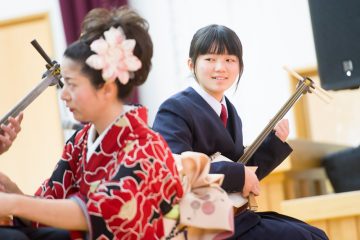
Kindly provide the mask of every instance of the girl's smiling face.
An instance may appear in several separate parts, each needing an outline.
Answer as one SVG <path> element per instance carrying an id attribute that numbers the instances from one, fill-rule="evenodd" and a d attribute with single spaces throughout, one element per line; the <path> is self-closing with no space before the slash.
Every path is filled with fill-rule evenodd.
<path id="1" fill-rule="evenodd" d="M 190 58 L 188 64 L 190 69 L 194 74 L 200 86 L 208 93 L 219 101 L 221 100 L 226 90 L 229 89 L 236 80 L 239 75 L 240 71 L 239 65 L 239 61 L 238 57 L 234 55 L 224 54 L 212 54 L 208 53 L 210 54 L 199 55 L 194 66 L 194 64 Z"/>

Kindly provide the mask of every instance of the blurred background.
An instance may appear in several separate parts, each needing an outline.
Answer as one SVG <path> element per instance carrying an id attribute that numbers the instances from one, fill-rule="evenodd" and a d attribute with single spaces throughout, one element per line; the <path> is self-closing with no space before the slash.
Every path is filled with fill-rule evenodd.
<path id="1" fill-rule="evenodd" d="M 62 54 L 67 44 L 77 39 L 82 18 L 93 7 L 114 7 L 126 4 L 137 10 L 149 23 L 154 46 L 153 67 L 148 79 L 133 96 L 134 100 L 148 107 L 149 111 L 149 125 L 151 126 L 159 106 L 166 98 L 190 85 L 189 72 L 187 66 L 188 51 L 191 39 L 197 29 L 213 23 L 226 25 L 234 30 L 241 39 L 243 46 L 245 68 L 238 89 L 230 89 L 227 94 L 236 107 L 243 121 L 245 145 L 249 145 L 294 92 L 297 81 L 282 68 L 285 66 L 313 79 L 318 86 L 322 85 L 327 88 L 331 99 L 328 104 L 314 94 L 306 94 L 285 117 L 290 120 L 291 138 L 357 147 L 360 140 L 360 114 L 359 77 L 355 76 L 358 70 L 360 51 L 357 43 L 354 49 L 345 49 L 346 46 L 355 46 L 346 40 L 359 40 L 359 34 L 348 24 L 353 21 L 355 27 L 360 25 L 359 9 L 355 15 L 348 13 L 330 23 L 331 18 L 316 20 L 318 7 L 314 5 L 312 17 L 310 13 L 309 2 L 305 0 L 269 0 L 124 0 L 120 1 L 102 0 L 14 0 L 3 2 L 0 12 L 0 70 L 2 74 L 0 81 L 0 116 L 4 116 L 22 98 L 41 81 L 41 77 L 45 70 L 45 62 L 30 44 L 31 40 L 36 39 L 52 59 L 61 62 Z M 54 87 L 48 87 L 26 110 L 21 132 L 10 151 L 1 156 L 0 171 L 7 173 L 27 194 L 32 194 L 41 181 L 48 177 L 59 158 L 65 141 L 72 132 L 73 119 L 58 99 L 59 91 Z M 319 11 L 328 12 L 332 16 L 331 9 L 337 9 L 339 13 L 342 6 L 347 6 L 345 12 L 354 7 L 348 0 L 340 3 L 328 0 Z M 332 84 L 331 74 L 325 75 L 339 67 L 340 77 L 334 81 L 346 81 L 346 85 Z M 329 65 L 331 58 L 345 52 L 350 52 L 352 57 L 342 56 L 340 60 L 334 60 L 335 65 Z M 313 32 L 314 25 L 318 29 L 329 30 L 333 26 L 331 34 Z M 326 82 L 330 78 L 330 85 L 319 81 L 319 69 Z M 351 29 L 340 34 L 335 31 Z M 323 41 L 315 46 L 315 40 Z M 348 32 L 356 35 L 343 36 Z M 332 42 L 338 35 L 343 37 Z M 320 47 L 327 46 L 327 51 Z"/>

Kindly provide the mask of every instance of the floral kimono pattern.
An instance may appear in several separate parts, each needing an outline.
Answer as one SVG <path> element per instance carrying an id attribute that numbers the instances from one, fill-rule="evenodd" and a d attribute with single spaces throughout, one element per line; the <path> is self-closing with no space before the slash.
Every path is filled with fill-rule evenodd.
<path id="1" fill-rule="evenodd" d="M 168 212 L 173 204 L 179 202 L 183 192 L 179 176 L 171 152 L 162 137 L 148 128 L 146 123 L 147 117 L 147 110 L 143 107 L 138 107 L 120 116 L 110 128 L 92 155 L 87 160 L 87 135 L 89 134 L 90 124 L 86 125 L 83 129 L 74 134 L 67 142 L 63 152 L 62 157 L 52 175 L 36 192 L 36 196 L 51 199 L 60 199 L 71 198 L 81 206 L 88 222 L 89 230 L 86 234 L 82 232 L 70 232 L 73 239 L 159 239 L 164 235 L 163 222 L 163 215 Z"/>

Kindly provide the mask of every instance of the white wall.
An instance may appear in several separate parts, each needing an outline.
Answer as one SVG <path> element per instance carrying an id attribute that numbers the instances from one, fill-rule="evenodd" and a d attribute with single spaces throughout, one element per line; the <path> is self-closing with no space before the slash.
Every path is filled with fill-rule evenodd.
<path id="1" fill-rule="evenodd" d="M 224 24 L 235 30 L 243 43 L 245 69 L 237 92 L 230 91 L 228 95 L 235 105 L 243 120 L 244 128 L 244 139 L 246 144 L 250 144 L 290 95 L 287 73 L 282 68 L 283 64 L 293 68 L 316 66 L 316 61 L 307 2 L 306 0 L 297 0 L 293 1 L 281 0 L 266 1 L 262 0 L 129 0 L 129 4 L 138 10 L 149 22 L 154 45 L 153 67 L 148 80 L 140 90 L 142 104 L 149 106 L 149 117 L 151 125 L 159 106 L 166 98 L 187 86 L 190 80 L 186 78 L 189 74 L 186 63 L 189 45 L 193 34 L 199 28 L 212 23 Z M 65 46 L 65 40 L 58 0 L 12 0 L 3 4 L 0 13 L 0 19 L 9 19 L 44 12 L 49 12 L 51 18 L 55 51 L 54 58 L 60 60 Z M 291 122 L 291 128 L 295 131 L 291 113 L 287 115 Z"/>
<path id="2" fill-rule="evenodd" d="M 130 0 L 130 4 L 149 21 L 151 34 L 154 42 L 154 49 L 153 68 L 147 83 L 140 89 L 142 103 L 149 107 L 150 121 L 152 121 L 161 102 L 188 84 L 186 78 L 189 74 L 186 64 L 190 42 L 193 35 L 198 28 L 214 23 L 226 25 L 236 31 L 243 43 L 245 69 L 237 92 L 230 91 L 228 95 L 236 107 L 243 120 L 244 128 L 244 139 L 246 144 L 250 144 L 291 95 L 287 73 L 282 69 L 283 65 L 293 68 L 300 68 L 316 66 L 316 59 L 307 0 L 275 0 L 271 1 L 265 0 L 154 0 L 150 1 L 138 0 Z M 289 117 L 293 135 L 295 131 L 291 112 L 286 116 Z"/>
<path id="3" fill-rule="evenodd" d="M 49 56 L 59 60 L 61 57 L 66 45 L 60 9 L 58 0 L 34 0 L 30 1 L 26 0 L 12 0 L 10 1 L 5 1 L 1 3 L 0 20 L 5 20 L 24 17 L 45 12 L 49 14 L 51 21 L 51 25 L 53 37 L 54 45 L 53 43 L 55 56 Z M 34 52 L 34 56 L 36 56 L 37 52 Z M 29 46 L 32 47 L 30 44 L 29 42 Z"/>

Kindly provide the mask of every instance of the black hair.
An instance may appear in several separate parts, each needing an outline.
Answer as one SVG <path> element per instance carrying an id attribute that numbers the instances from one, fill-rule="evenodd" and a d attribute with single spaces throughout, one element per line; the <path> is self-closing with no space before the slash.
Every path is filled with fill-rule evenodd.
<path id="1" fill-rule="evenodd" d="M 86 15 L 82 25 L 82 32 L 80 39 L 68 46 L 64 53 L 64 56 L 78 63 L 82 64 L 81 72 L 89 77 L 92 84 L 97 89 L 102 87 L 105 82 L 102 77 L 101 70 L 96 70 L 87 65 L 85 62 L 90 55 L 95 54 L 90 48 L 90 44 L 95 40 L 104 37 L 103 33 L 112 27 L 116 28 L 121 27 L 127 39 L 134 39 L 136 43 L 133 54 L 141 61 L 142 65 L 140 69 L 134 72 L 132 77 L 127 84 L 123 84 L 119 81 L 115 81 L 118 89 L 118 99 L 123 100 L 130 95 L 134 87 L 143 84 L 146 80 L 151 68 L 151 60 L 153 53 L 153 46 L 151 38 L 148 31 L 148 22 L 134 11 L 126 7 L 122 7 L 110 10 L 102 8 L 93 9 Z"/>

